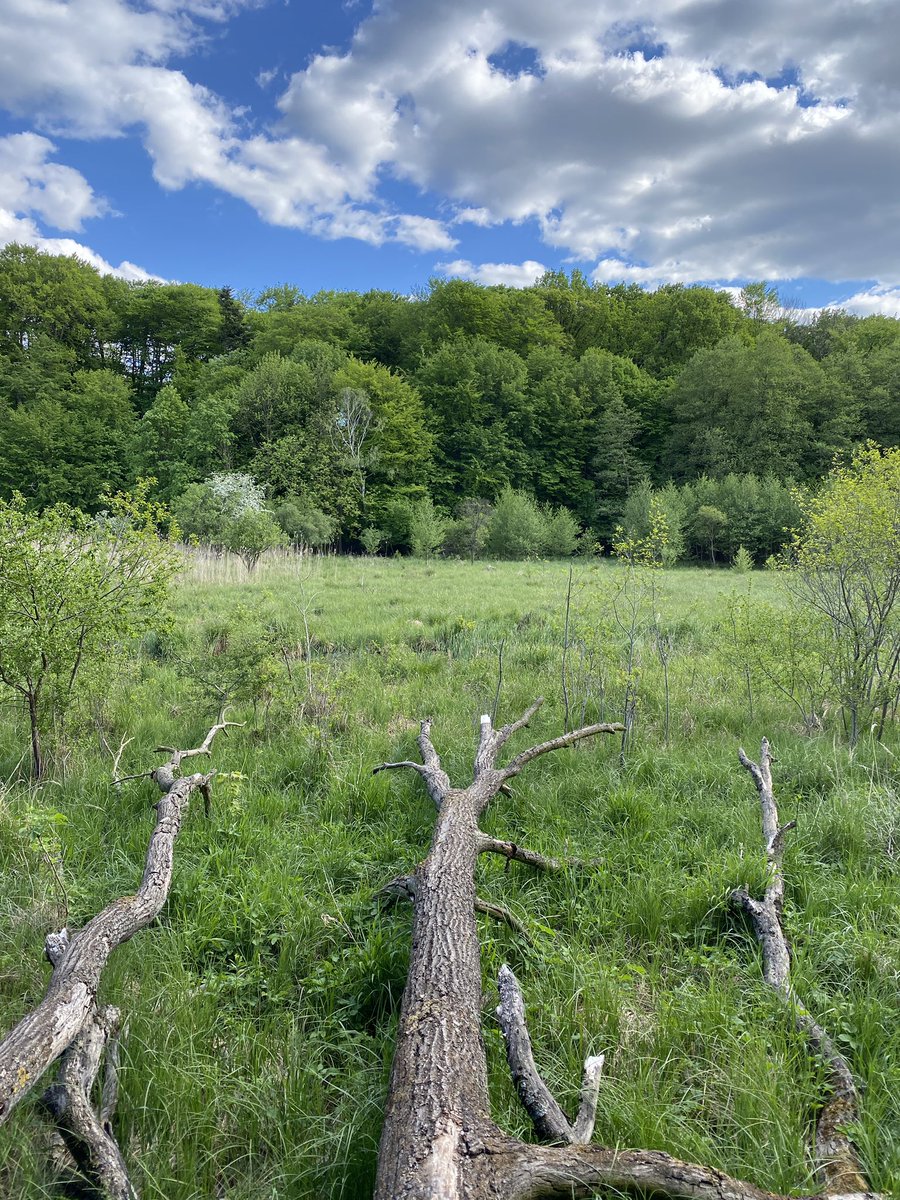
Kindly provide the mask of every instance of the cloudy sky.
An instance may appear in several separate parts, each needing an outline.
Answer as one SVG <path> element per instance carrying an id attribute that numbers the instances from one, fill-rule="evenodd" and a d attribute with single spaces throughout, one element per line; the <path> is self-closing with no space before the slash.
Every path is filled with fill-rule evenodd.
<path id="1" fill-rule="evenodd" d="M 0 0 L 0 245 L 14 239 L 81 256 L 134 279 L 149 275 L 254 290 L 285 280 L 306 289 L 379 287 L 408 292 L 437 274 L 516 285 L 530 282 L 545 269 L 578 267 L 597 281 L 738 283 L 765 278 L 798 307 L 844 302 L 858 311 L 900 313 L 900 22 L 895 0 L 584 0 L 170 0 Z"/>

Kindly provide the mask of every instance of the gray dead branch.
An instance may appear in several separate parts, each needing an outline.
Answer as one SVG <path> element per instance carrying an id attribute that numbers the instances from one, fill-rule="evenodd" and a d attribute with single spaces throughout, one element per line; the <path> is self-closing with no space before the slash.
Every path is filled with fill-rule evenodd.
<path id="1" fill-rule="evenodd" d="M 135 894 L 118 898 L 72 935 L 65 929 L 47 936 L 45 950 L 53 969 L 43 1000 L 17 1024 L 0 1045 L 0 1124 L 34 1088 L 50 1066 L 63 1056 L 57 1082 L 43 1095 L 43 1108 L 52 1115 L 80 1170 L 101 1195 L 112 1200 L 132 1200 L 135 1193 L 111 1129 L 111 1119 L 117 1088 L 116 1080 L 118 1015 L 115 1009 L 98 1006 L 96 999 L 102 973 L 113 950 L 150 924 L 165 904 L 171 884 L 175 843 L 192 793 L 199 791 L 208 805 L 210 784 L 216 772 L 180 775 L 183 760 L 210 754 L 214 738 L 236 723 L 221 720 L 210 729 L 200 746 L 191 749 L 161 748 L 171 756 L 163 765 L 142 774 L 154 779 L 162 794 L 156 805 L 156 823 L 149 842 L 141 884 Z M 95 1112 L 89 1098 L 99 1070 L 105 1046 L 108 1071 L 99 1110 Z"/>

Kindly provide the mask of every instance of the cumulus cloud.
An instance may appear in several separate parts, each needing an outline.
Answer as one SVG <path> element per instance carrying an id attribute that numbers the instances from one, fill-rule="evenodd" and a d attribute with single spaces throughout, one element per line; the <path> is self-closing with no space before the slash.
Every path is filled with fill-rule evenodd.
<path id="1" fill-rule="evenodd" d="M 449 277 L 455 277 L 490 285 L 502 285 L 519 288 L 530 286 L 546 272 L 547 268 L 539 262 L 528 260 L 520 264 L 508 263 L 488 263 L 475 264 L 467 260 L 460 259 L 450 262 L 436 264 L 436 270 Z"/>
<path id="2" fill-rule="evenodd" d="M 48 254 L 77 257 L 93 266 L 102 274 L 111 274 L 132 282 L 163 281 L 160 277 L 127 260 L 115 265 L 110 263 L 89 247 L 71 238 L 48 237 L 42 234 L 38 226 L 33 220 L 0 207 L 0 247 L 13 243 L 30 245 Z"/>
<path id="3" fill-rule="evenodd" d="M 48 253 L 78 257 L 96 267 L 99 271 L 135 281 L 159 278 L 127 260 L 115 267 L 87 246 L 68 237 L 47 237 L 41 230 L 35 218 L 39 218 L 59 230 L 79 230 L 86 219 L 104 214 L 107 210 L 106 202 L 96 196 L 87 180 L 75 169 L 49 160 L 56 148 L 49 139 L 30 133 L 0 137 L 0 247 L 13 242 L 32 245 Z"/>
<path id="4" fill-rule="evenodd" d="M 459 205 L 457 219 L 535 221 L 545 242 L 581 260 L 598 260 L 598 276 L 641 280 L 876 275 L 900 252 L 900 223 L 896 220 L 900 132 L 891 31 L 895 10 L 890 0 L 826 0 L 813 8 L 796 0 L 761 0 L 759 6 L 701 0 L 647 0 L 631 7 L 625 24 L 618 4 L 581 0 L 551 7 L 537 0 L 461 0 L 452 7 L 415 0 L 392 0 L 363 23 L 349 52 L 321 54 L 293 77 L 281 101 L 286 128 L 327 146 L 373 183 L 384 168 Z M 516 73 L 497 61 L 512 45 L 537 67 Z"/>
<path id="5" fill-rule="evenodd" d="M 247 201 L 267 221 L 325 237 L 404 243 L 421 252 L 447 251 L 456 244 L 449 228 L 530 222 L 548 247 L 592 266 L 595 279 L 640 281 L 820 277 L 900 283 L 900 242 L 900 85 L 895 66 L 895 0 L 757 0 L 635 0 L 623 21 L 621 4 L 606 0 L 455 0 L 389 0 L 362 20 L 348 49 L 320 52 L 292 75 L 279 96 L 280 123 L 252 133 L 222 99 L 190 79 L 187 64 L 211 21 L 220 22 L 254 0 L 148 0 L 138 8 L 124 0 L 5 0 L 0 11 L 0 106 L 32 118 L 38 130 L 107 138 L 140 130 L 161 186 L 177 189 L 198 180 Z M 68 183 L 46 177 L 28 185 L 46 197 L 32 210 L 50 220 L 78 204 L 53 199 Z M 419 189 L 420 211 L 399 211 L 388 199 L 392 179 Z M 275 86 L 275 76 L 261 72 L 260 86 Z"/>

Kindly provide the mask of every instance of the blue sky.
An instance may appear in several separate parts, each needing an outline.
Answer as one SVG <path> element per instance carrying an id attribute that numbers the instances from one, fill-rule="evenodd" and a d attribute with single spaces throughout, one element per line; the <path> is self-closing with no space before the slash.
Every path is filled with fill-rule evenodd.
<path id="1" fill-rule="evenodd" d="M 900 313 L 900 88 L 894 0 L 754 0 L 632 0 L 626 17 L 612 0 L 366 0 L 317 3 L 289 0 L 0 0 L 0 243 L 17 240 L 84 257 L 128 277 L 180 279 L 253 292 L 286 281 L 310 293 L 322 288 L 413 290 L 439 274 L 522 286 L 544 269 L 577 268 L 598 281 L 710 283 L 738 287 L 747 280 L 767 279 L 797 308 L 843 303 L 859 312 Z"/>

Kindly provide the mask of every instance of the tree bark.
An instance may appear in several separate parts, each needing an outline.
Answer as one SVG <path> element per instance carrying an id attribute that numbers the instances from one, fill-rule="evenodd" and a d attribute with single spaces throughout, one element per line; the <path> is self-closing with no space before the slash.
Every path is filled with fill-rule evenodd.
<path id="1" fill-rule="evenodd" d="M 500 767 L 496 760 L 509 737 L 527 724 L 540 700 L 518 721 L 494 731 L 490 716 L 483 717 L 471 784 L 463 789 L 452 787 L 431 740 L 431 721 L 422 721 L 418 743 L 423 762 L 382 763 L 375 771 L 406 767 L 421 775 L 438 811 L 429 853 L 404 891 L 414 903 L 411 959 L 402 1005 L 378 1159 L 375 1200 L 536 1200 L 540 1197 L 591 1197 L 601 1188 L 656 1194 L 679 1200 L 786 1200 L 706 1166 L 684 1163 L 658 1151 L 617 1149 L 581 1144 L 590 1138 L 596 1109 L 600 1064 L 596 1058 L 586 1062 L 580 1115 L 571 1123 L 540 1078 L 531 1051 L 518 984 L 506 967 L 500 972 L 501 1016 L 511 1066 L 523 1101 L 539 1136 L 570 1143 L 561 1147 L 527 1144 L 504 1133 L 491 1119 L 480 1017 L 482 1001 L 480 951 L 475 915 L 475 867 L 479 852 L 497 852 L 541 866 L 556 862 L 484 836 L 477 826 L 482 812 L 506 783 L 534 758 L 596 734 L 621 732 L 622 725 L 591 725 L 530 748 Z"/>
<path id="2" fill-rule="evenodd" d="M 235 723 L 221 721 L 210 730 L 201 746 L 187 750 L 161 748 L 172 755 L 164 765 L 143 774 L 153 779 L 163 793 L 157 805 L 157 820 L 150 840 L 141 884 L 136 894 L 115 900 L 70 938 L 67 929 L 47 936 L 46 954 L 54 968 L 43 1000 L 16 1025 L 0 1046 L 0 1124 L 6 1120 L 16 1105 L 33 1089 L 46 1070 L 67 1050 L 58 1084 L 48 1092 L 44 1105 L 58 1116 L 61 1131 L 68 1144 L 80 1143 L 76 1158 L 103 1195 L 119 1200 L 130 1200 L 132 1195 L 118 1177 L 126 1172 L 110 1129 L 103 1129 L 103 1119 L 92 1114 L 88 1094 L 98 1069 L 111 1012 L 97 1008 L 96 998 L 101 976 L 112 951 L 151 923 L 166 902 L 172 878 L 174 846 L 191 795 L 198 789 L 206 796 L 215 772 L 179 777 L 180 763 L 186 758 L 210 754 L 214 737 Z"/>
<path id="3" fill-rule="evenodd" d="M 745 887 L 736 891 L 732 898 L 749 914 L 762 951 L 764 980 L 786 1004 L 798 1030 L 806 1036 L 813 1054 L 823 1064 L 829 1090 L 818 1116 L 813 1147 L 824 1196 L 844 1196 L 868 1193 L 869 1186 L 854 1147 L 845 1130 L 859 1119 L 858 1094 L 850 1067 L 827 1033 L 808 1011 L 794 988 L 790 978 L 791 956 L 783 925 L 784 878 L 782 864 L 785 835 L 797 826 L 795 820 L 780 826 L 771 773 L 772 757 L 768 740 L 762 738 L 759 764 L 750 760 L 743 749 L 739 749 L 739 762 L 753 777 L 760 799 L 763 838 L 768 870 L 768 881 L 762 901 L 753 899 Z"/>

